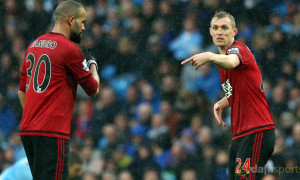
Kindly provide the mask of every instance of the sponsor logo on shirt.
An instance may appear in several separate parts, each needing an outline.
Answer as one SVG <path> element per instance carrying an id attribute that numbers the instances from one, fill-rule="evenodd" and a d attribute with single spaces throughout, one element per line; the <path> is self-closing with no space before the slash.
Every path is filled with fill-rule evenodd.
<path id="1" fill-rule="evenodd" d="M 239 54 L 240 56 L 239 49 L 240 48 L 230 48 L 227 52 L 227 54 Z"/>
<path id="2" fill-rule="evenodd" d="M 224 90 L 226 98 L 228 98 L 232 96 L 232 87 L 229 81 L 229 80 L 228 78 L 225 82 L 225 83 L 222 84 L 223 92 Z"/>
<path id="3" fill-rule="evenodd" d="M 82 61 L 83 69 L 83 70 L 88 71 L 89 71 L 89 68 L 88 68 L 86 59 L 84 59 L 83 63 Z"/>

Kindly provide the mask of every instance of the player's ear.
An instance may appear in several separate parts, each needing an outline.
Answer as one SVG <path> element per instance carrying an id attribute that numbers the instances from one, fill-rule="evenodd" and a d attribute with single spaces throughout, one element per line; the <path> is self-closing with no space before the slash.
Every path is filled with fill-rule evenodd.
<path id="1" fill-rule="evenodd" d="M 74 20 L 74 16 L 71 16 L 70 18 L 69 16 L 68 23 L 70 26 L 72 25 Z"/>
<path id="2" fill-rule="evenodd" d="M 212 32 L 210 31 L 212 31 L 210 27 L 209 30 L 210 34 L 212 37 Z"/>
<path id="3" fill-rule="evenodd" d="M 234 37 L 238 32 L 238 28 L 234 28 Z"/>

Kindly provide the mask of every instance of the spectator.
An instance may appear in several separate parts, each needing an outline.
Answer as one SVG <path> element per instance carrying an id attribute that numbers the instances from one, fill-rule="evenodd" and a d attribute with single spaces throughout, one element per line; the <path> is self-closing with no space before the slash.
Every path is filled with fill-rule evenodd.
<path id="1" fill-rule="evenodd" d="M 0 130 L 2 135 L 6 138 L 8 138 L 10 134 L 17 126 L 17 121 L 15 115 L 15 114 L 11 108 L 7 106 L 1 93 L 0 94 Z"/>
<path id="2" fill-rule="evenodd" d="M 148 83 L 145 83 L 140 86 L 141 97 L 141 101 L 140 102 L 141 106 L 145 106 L 141 104 L 149 103 L 149 104 L 151 107 L 151 112 L 155 113 L 159 113 L 159 107 L 161 99 L 160 98 L 156 91 L 154 89 L 152 85 Z"/>
<path id="3" fill-rule="evenodd" d="M 163 48 L 167 48 L 169 44 L 172 40 L 173 39 L 173 35 L 172 32 L 167 29 L 167 23 L 163 20 L 159 19 L 153 22 L 153 26 L 152 28 L 154 33 L 159 37 L 159 41 L 161 45 Z"/>
<path id="4" fill-rule="evenodd" d="M 289 91 L 289 93 L 287 105 L 289 110 L 294 111 L 296 108 L 297 103 L 300 99 L 299 96 L 300 98 L 300 89 L 296 88 L 297 87 L 292 87 Z"/>
<path id="5" fill-rule="evenodd" d="M 161 98 L 164 100 L 171 102 L 174 105 L 176 94 L 177 96 L 178 90 L 179 85 L 177 79 L 174 75 L 168 74 L 170 75 L 166 75 L 162 77 L 161 76 L 162 80 L 160 89 L 161 93 Z"/>
<path id="6" fill-rule="evenodd" d="M 109 124 L 113 123 L 114 117 L 118 111 L 120 107 L 120 105 L 117 101 L 117 99 L 116 95 L 114 91 L 111 87 L 103 87 L 103 89 L 101 89 L 99 98 L 96 103 L 95 106 L 95 110 L 92 117 L 92 126 L 93 128 L 92 132 L 96 139 L 99 139 L 100 136 L 99 131 L 103 127 L 108 124 Z"/>
<path id="7" fill-rule="evenodd" d="M 110 29 L 107 33 L 104 31 L 106 34 L 107 35 L 105 40 L 106 40 L 105 44 L 107 49 L 103 51 L 105 51 L 111 55 L 115 54 L 117 52 L 118 42 L 120 38 L 120 28 L 117 26 L 115 25 L 110 28 Z M 102 60 L 105 62 L 102 64 L 107 65 L 113 65 L 111 60 L 110 58 L 112 57 L 108 56 L 107 55 L 108 59 Z"/>
<path id="8" fill-rule="evenodd" d="M 95 3 L 95 9 L 96 15 L 99 20 L 100 23 L 102 24 L 106 18 L 109 6 L 110 6 L 109 2 L 106 0 L 97 0 Z"/>
<path id="9" fill-rule="evenodd" d="M 118 169 L 119 170 L 125 169 L 131 164 L 132 160 L 132 159 L 127 153 L 126 155 L 126 150 L 124 145 L 120 144 L 113 150 L 112 155 L 112 160 L 115 162 Z"/>
<path id="10" fill-rule="evenodd" d="M 14 164 L 14 152 L 12 147 L 6 147 L 4 150 L 3 155 L 2 167 L 3 171 L 4 169 L 8 168 Z"/>
<path id="11" fill-rule="evenodd" d="M 130 124 L 128 117 L 124 114 L 118 114 L 115 116 L 114 123 L 116 126 L 117 138 L 120 144 L 126 144 L 130 143 L 130 131 L 129 122 Z"/>
<path id="12" fill-rule="evenodd" d="M 266 174 L 263 178 L 262 180 L 276 180 L 279 178 L 275 178 L 277 177 L 271 174 Z"/>
<path id="13" fill-rule="evenodd" d="M 209 101 L 215 101 L 221 91 L 220 80 L 220 78 L 218 74 L 217 68 L 209 64 L 205 64 L 199 68 L 200 74 L 200 76 L 196 78 L 195 83 L 194 81 L 192 86 L 191 84 L 190 90 L 196 91 L 200 91 L 199 90 L 204 92 Z"/>
<path id="14" fill-rule="evenodd" d="M 169 131 L 171 135 L 171 136 L 175 137 L 179 131 L 179 115 L 175 112 L 174 111 L 173 106 L 169 101 L 163 100 L 160 105 L 160 109 L 162 118 L 164 119 L 164 121 L 168 127 Z"/>
<path id="15" fill-rule="evenodd" d="M 143 0 L 142 3 L 142 8 L 140 16 L 143 20 L 144 19 L 146 24 L 144 25 L 147 27 L 151 27 L 152 22 L 156 19 L 157 15 L 157 10 L 155 5 L 155 1 L 153 0 Z M 138 0 L 134 0 L 136 1 Z M 138 3 L 137 5 L 139 5 Z"/>
<path id="16" fill-rule="evenodd" d="M 25 157 L 23 157 L 23 158 L 19 160 L 15 163 L 0 174 L 0 179 L 3 180 L 31 180 L 33 179 L 32 176 L 28 162 L 27 158 Z"/>
<path id="17" fill-rule="evenodd" d="M 126 34 L 127 34 L 132 24 L 133 19 L 136 17 L 136 7 L 135 7 L 133 2 L 129 1 L 122 1 L 120 5 L 121 21 L 121 25 L 125 35 Z"/>
<path id="18" fill-rule="evenodd" d="M 159 36 L 155 34 L 150 34 L 147 40 L 146 46 L 146 50 L 139 54 L 142 61 L 139 61 L 140 67 L 141 68 L 143 69 L 142 76 L 147 78 L 149 81 L 153 81 L 152 78 L 156 76 L 155 75 L 153 72 L 154 72 L 161 62 L 161 60 L 169 55 L 168 51 L 161 44 Z"/>
<path id="19" fill-rule="evenodd" d="M 43 2 L 39 0 L 34 2 L 34 8 L 26 17 L 28 22 L 36 22 L 39 24 L 32 24 L 30 23 L 28 28 L 30 29 L 29 34 L 30 32 L 30 36 L 29 36 L 31 40 L 36 37 L 41 35 L 45 33 L 44 31 L 46 30 L 48 25 L 48 21 L 50 20 L 50 14 L 45 11 L 44 11 L 42 3 Z"/>
<path id="20" fill-rule="evenodd" d="M 21 119 L 22 117 L 22 108 L 18 99 L 18 93 L 17 95 L 18 89 L 18 79 L 16 76 L 17 72 L 16 74 L 15 70 L 12 70 L 11 73 L 11 78 L 7 84 L 6 92 L 6 96 L 5 100 L 8 107 L 12 109 L 14 113 L 17 120 Z"/>
<path id="21" fill-rule="evenodd" d="M 101 180 L 116 180 L 116 175 L 113 173 L 110 172 L 106 172 L 101 175 Z"/>
<path id="22" fill-rule="evenodd" d="M 198 133 L 197 142 L 200 144 L 198 144 L 201 149 L 202 146 L 202 148 L 206 146 L 212 145 L 213 143 L 213 137 L 212 130 L 211 128 L 207 126 L 203 126 L 203 128 L 202 126 Z"/>
<path id="23" fill-rule="evenodd" d="M 216 156 L 216 166 L 215 179 L 222 180 L 226 180 L 228 178 L 228 174 L 227 169 L 228 159 L 227 152 L 224 150 L 219 150 L 221 151 L 217 151 Z"/>
<path id="24" fill-rule="evenodd" d="M 164 120 L 160 114 L 157 114 L 153 115 L 151 124 L 151 128 L 148 130 L 147 135 L 147 136 L 150 141 L 155 139 L 162 134 L 166 133 L 168 132 L 168 128 L 165 123 Z"/>
<path id="25" fill-rule="evenodd" d="M 153 112 L 152 107 L 149 103 L 145 102 L 146 103 L 141 103 L 138 107 L 137 117 L 136 119 L 137 123 L 142 125 L 146 127 L 147 131 L 149 129 L 151 125 L 152 112 L 152 110 Z"/>
<path id="26" fill-rule="evenodd" d="M 6 52 L 4 52 L 3 54 L 2 52 L 1 58 L 0 65 L 1 63 L 0 69 L 0 73 L 1 77 L 11 77 L 12 74 L 11 73 L 14 68 L 15 64 L 14 65 L 14 60 L 11 54 Z M 0 81 L 3 86 L 0 87 L 0 93 L 3 93 L 1 94 L 6 95 L 6 92 L 9 81 L 8 80 L 10 79 L 6 78 L 1 78 L 1 80 Z"/>
<path id="27" fill-rule="evenodd" d="M 195 141 L 194 143 L 195 137 L 193 131 L 190 129 L 183 129 L 181 133 L 180 141 L 186 152 L 190 154 L 194 154 L 196 151 L 196 146 Z"/>
<path id="28" fill-rule="evenodd" d="M 283 166 L 289 169 L 291 169 L 297 167 L 299 162 L 299 155 L 294 152 L 287 152 L 285 155 L 285 166 Z M 289 172 L 286 172 L 281 175 L 282 178 L 285 179 L 295 180 L 298 179 L 299 175 L 299 172 L 297 171 L 293 171 Z"/>
<path id="29" fill-rule="evenodd" d="M 131 21 L 130 28 L 128 34 L 129 38 L 134 40 L 134 44 L 137 49 L 137 51 L 139 54 L 144 52 L 146 49 L 145 50 L 147 40 L 149 33 L 149 31 L 146 27 L 145 29 L 145 24 L 142 18 L 134 17 Z"/>
<path id="30" fill-rule="evenodd" d="M 201 178 L 202 176 L 203 178 L 208 180 L 212 178 L 210 177 L 214 177 L 215 173 L 215 169 L 216 169 L 215 165 L 215 161 L 214 160 L 216 156 L 216 150 L 214 146 L 209 145 L 207 146 L 206 146 L 202 149 L 203 153 L 201 154 L 203 154 L 200 165 L 200 170 L 199 170 Z"/>
<path id="31" fill-rule="evenodd" d="M 136 51 L 136 47 L 132 40 L 128 37 L 126 37 L 124 36 L 119 39 L 117 43 L 117 50 L 115 54 L 114 53 L 110 59 L 110 62 L 116 66 L 117 72 L 118 75 L 126 73 L 136 73 L 138 69 L 137 68 L 139 64 L 138 63 L 137 55 Z"/>
<path id="32" fill-rule="evenodd" d="M 286 147 L 285 140 L 281 132 L 277 130 L 276 131 L 276 141 L 273 154 L 272 155 L 270 158 L 270 159 L 274 165 L 274 167 L 284 167 L 284 152 L 286 152 Z"/>
<path id="33" fill-rule="evenodd" d="M 182 171 L 181 176 L 181 180 L 197 180 L 198 178 L 197 179 L 197 174 L 195 170 L 193 169 L 186 169 Z"/>
<path id="34" fill-rule="evenodd" d="M 286 96 L 286 92 L 283 86 L 277 86 L 273 88 L 272 98 L 269 103 L 270 103 L 270 110 L 273 114 L 274 115 L 278 117 L 281 113 L 287 110 L 287 103 L 286 105 L 287 100 Z"/>
<path id="35" fill-rule="evenodd" d="M 96 174 L 91 172 L 87 172 L 86 174 L 85 172 L 82 178 L 82 180 L 97 180 L 98 178 Z"/>
<path id="36" fill-rule="evenodd" d="M 290 23 L 284 22 L 284 21 L 280 14 L 279 13 L 275 13 L 271 15 L 270 19 L 270 23 L 267 27 L 267 31 L 271 33 L 276 32 L 274 31 L 279 30 L 285 33 L 286 33 L 290 32 L 292 27 Z"/>
<path id="37" fill-rule="evenodd" d="M 152 168 L 158 171 L 159 173 L 159 166 L 155 161 L 153 158 L 152 152 L 150 148 L 147 145 L 143 144 L 139 146 L 138 149 L 136 156 L 133 161 L 129 168 L 135 178 L 138 179 L 139 177 L 143 177 L 143 175 L 146 171 L 148 168 Z"/>
<path id="38" fill-rule="evenodd" d="M 143 180 L 159 180 L 161 179 L 159 171 L 157 169 L 149 168 L 145 170 L 143 174 Z"/>
<path id="39" fill-rule="evenodd" d="M 88 99 L 81 99 L 78 103 L 78 108 L 76 120 L 75 137 L 79 144 L 82 143 L 83 139 L 85 134 L 91 133 L 92 128 L 91 125 L 91 121 L 93 113 L 93 106 L 92 102 Z"/>
<path id="40" fill-rule="evenodd" d="M 180 30 L 181 26 L 182 19 L 181 21 L 182 15 L 181 11 L 176 11 L 175 5 L 171 2 L 169 1 L 160 1 L 159 4 L 159 15 L 158 19 L 162 19 L 166 24 L 166 29 L 171 33 L 177 34 Z"/>
<path id="41" fill-rule="evenodd" d="M 117 175 L 118 169 L 117 164 L 111 159 L 106 159 L 104 166 L 103 172 L 101 174 L 102 178 L 104 176 L 106 176 L 106 174 L 110 175 L 106 178 L 116 178 L 116 173 Z M 114 176 L 109 176 L 112 175 Z"/>
<path id="42" fill-rule="evenodd" d="M 114 8 L 110 8 L 109 10 L 108 8 L 107 17 L 105 21 L 102 26 L 104 32 L 106 32 L 106 33 L 110 31 L 112 27 L 114 27 L 119 26 L 120 22 L 117 16 L 117 9 Z"/>
<path id="43" fill-rule="evenodd" d="M 82 170 L 83 162 L 80 156 L 74 152 L 71 152 L 69 155 L 69 162 L 68 160 L 69 166 L 69 174 L 70 180 L 77 180 L 82 177 Z"/>
<path id="44" fill-rule="evenodd" d="M 134 157 L 138 150 L 139 146 L 143 144 L 143 143 L 147 143 L 146 135 L 147 131 L 147 129 L 144 125 L 138 124 L 137 125 L 133 125 L 130 130 L 131 134 L 131 143 L 127 145 L 126 150 L 128 154 L 132 157 Z"/>
<path id="45" fill-rule="evenodd" d="M 203 46 L 203 39 L 202 35 L 197 29 L 196 24 L 194 19 L 190 18 L 186 18 L 183 23 L 183 28 L 181 33 L 169 44 L 169 48 L 173 53 L 175 58 L 180 61 L 186 59 L 191 55 L 198 51 L 198 52 L 202 50 Z"/>
<path id="46" fill-rule="evenodd" d="M 117 147 L 118 143 L 119 143 L 117 134 L 117 130 L 114 124 L 109 124 L 103 127 L 103 137 L 99 140 L 98 145 L 98 146 L 102 151 L 103 153 L 103 157 L 109 159 L 112 157 L 112 153 L 115 148 Z"/>
<path id="47" fill-rule="evenodd" d="M 190 127 L 189 130 L 190 128 L 192 132 L 194 137 L 198 134 L 201 129 L 203 125 L 203 121 L 201 117 L 202 116 L 198 114 L 194 114 L 191 119 Z"/>
<path id="48" fill-rule="evenodd" d="M 120 172 L 119 175 L 118 180 L 134 180 L 134 179 L 131 173 L 129 172 L 131 171 L 125 170 L 124 170 Z"/>
<path id="49" fill-rule="evenodd" d="M 282 131 L 287 138 L 286 137 L 287 141 L 287 144 L 290 145 L 290 141 L 289 143 L 290 138 L 292 135 L 292 131 L 293 127 L 296 122 L 296 118 L 293 114 L 293 113 L 287 111 L 282 113 L 281 114 L 279 120 L 279 122 L 278 122 L 282 130 Z"/>
<path id="50" fill-rule="evenodd" d="M 21 159 L 25 157 L 26 157 L 25 151 L 21 140 L 20 136 L 17 131 L 12 131 L 9 137 L 9 146 L 12 148 L 13 152 L 14 162 L 16 162 Z"/>
<path id="51" fill-rule="evenodd" d="M 138 90 L 136 86 L 132 85 L 127 88 L 126 94 L 126 98 L 124 104 L 125 104 L 122 109 L 122 113 L 123 112 L 127 114 L 129 118 L 134 118 L 135 112 L 137 111 L 137 107 L 139 98 L 139 94 Z"/>
<path id="52" fill-rule="evenodd" d="M 299 157 L 300 159 L 300 152 L 299 154 L 300 150 L 299 152 L 300 148 L 300 122 L 296 122 L 298 123 L 295 123 L 292 130 L 293 142 L 292 147 L 291 145 L 291 150 L 297 152 L 298 157 L 297 157 L 300 161 Z"/>
<path id="53" fill-rule="evenodd" d="M 197 157 L 195 157 L 195 154 L 188 154 L 186 150 L 184 148 L 180 141 L 175 141 L 172 145 L 170 153 L 170 155 L 167 160 L 166 168 L 171 171 L 173 171 L 176 175 L 176 179 L 180 179 L 180 175 L 185 168 L 194 168 L 198 170 L 199 170 L 199 162 Z"/>
<path id="54" fill-rule="evenodd" d="M 160 137 L 156 138 L 151 144 L 151 145 L 153 152 L 153 156 L 157 164 L 159 164 L 160 168 L 163 170 L 167 169 L 166 168 L 167 160 L 170 154 L 168 150 L 170 148 L 166 148 L 164 144 L 163 143 L 164 140 L 166 141 L 168 139 L 164 139 L 163 139 L 161 135 Z"/>
<path id="55" fill-rule="evenodd" d="M 90 172 L 94 173 L 97 175 L 99 175 L 102 171 L 104 167 L 104 161 L 102 157 L 100 152 L 89 147 L 83 147 L 80 153 L 80 155 L 82 159 L 83 162 L 82 171 L 83 174 Z"/>

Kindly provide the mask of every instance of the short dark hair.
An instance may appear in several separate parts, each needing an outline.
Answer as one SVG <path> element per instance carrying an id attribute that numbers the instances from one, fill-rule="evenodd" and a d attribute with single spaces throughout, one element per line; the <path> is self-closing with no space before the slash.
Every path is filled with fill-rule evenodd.
<path id="1" fill-rule="evenodd" d="M 219 19 L 227 17 L 231 20 L 232 26 L 234 29 L 236 26 L 235 19 L 230 13 L 223 11 L 218 11 L 220 12 L 216 12 L 214 16 L 211 18 L 211 23 L 214 18 L 215 18 Z"/>
<path id="2" fill-rule="evenodd" d="M 71 16 L 75 16 L 73 17 L 78 18 L 80 13 L 80 10 L 85 8 L 83 6 L 83 5 L 75 1 L 71 0 L 67 0 L 60 3 L 55 10 L 55 21 L 59 21 L 60 20 L 69 18 Z"/>

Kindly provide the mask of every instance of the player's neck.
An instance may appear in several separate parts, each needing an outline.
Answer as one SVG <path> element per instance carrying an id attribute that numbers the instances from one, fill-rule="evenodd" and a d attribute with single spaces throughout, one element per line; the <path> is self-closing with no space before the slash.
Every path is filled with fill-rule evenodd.
<path id="1" fill-rule="evenodd" d="M 219 49 L 220 54 L 224 54 L 225 55 L 226 54 L 226 50 L 233 44 L 234 40 L 234 38 L 231 43 L 226 46 L 218 46 L 218 51 Z"/>
<path id="2" fill-rule="evenodd" d="M 228 48 L 222 47 L 218 47 L 220 55 L 221 54 L 225 54 L 226 53 L 226 49 Z"/>
<path id="3" fill-rule="evenodd" d="M 70 33 L 67 29 L 66 31 L 67 28 L 63 27 L 63 25 L 59 24 L 55 24 L 54 28 L 53 28 L 52 32 L 63 34 L 67 39 L 70 39 Z"/>

